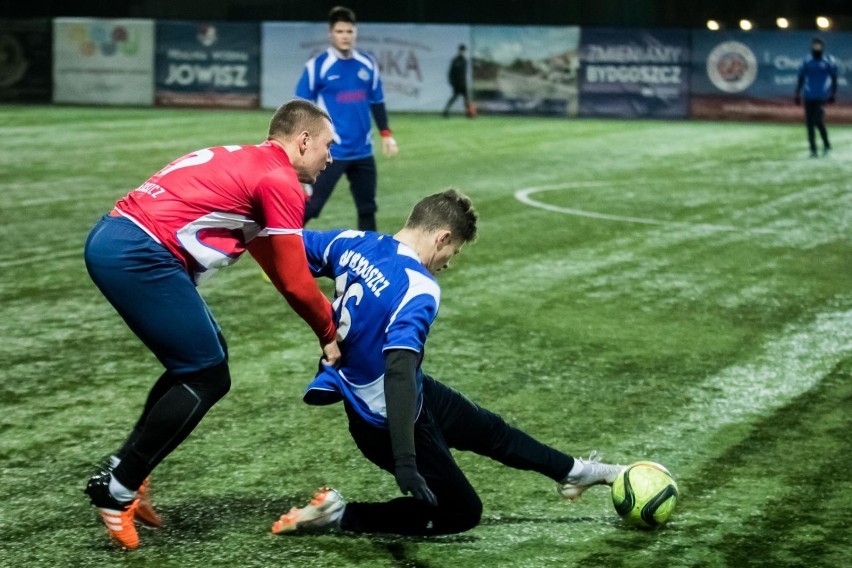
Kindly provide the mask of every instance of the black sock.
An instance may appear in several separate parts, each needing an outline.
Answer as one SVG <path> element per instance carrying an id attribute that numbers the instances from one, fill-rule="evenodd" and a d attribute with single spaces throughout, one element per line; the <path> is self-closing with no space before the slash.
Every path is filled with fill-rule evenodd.
<path id="1" fill-rule="evenodd" d="M 172 376 L 172 383 L 151 406 L 143 423 L 131 435 L 132 441 L 122 449 L 121 462 L 113 471 L 115 478 L 129 489 L 136 490 L 155 467 L 190 434 L 210 408 L 227 393 L 230 387 L 230 377 L 227 359 L 216 365 L 200 371 Z"/>

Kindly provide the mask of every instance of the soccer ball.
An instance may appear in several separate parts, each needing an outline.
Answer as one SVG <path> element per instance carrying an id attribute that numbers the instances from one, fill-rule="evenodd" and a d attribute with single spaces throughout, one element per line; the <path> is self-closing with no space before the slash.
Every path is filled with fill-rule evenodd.
<path id="1" fill-rule="evenodd" d="M 678 498 L 677 484 L 667 469 L 661 465 L 650 461 L 640 461 L 626 467 L 618 476 L 612 486 L 612 499 L 616 511 L 627 525 L 647 529 L 653 529 L 665 523 L 673 512 Z"/>

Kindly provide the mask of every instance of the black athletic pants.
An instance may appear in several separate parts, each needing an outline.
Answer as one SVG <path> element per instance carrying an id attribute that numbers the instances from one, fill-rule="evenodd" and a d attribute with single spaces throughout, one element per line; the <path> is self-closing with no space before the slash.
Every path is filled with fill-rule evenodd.
<path id="1" fill-rule="evenodd" d="M 453 94 L 447 102 L 443 112 L 444 116 L 448 115 L 451 107 L 455 102 L 460 95 L 463 99 L 465 112 L 468 112 L 469 106 L 469 98 L 468 91 L 466 86 L 453 86 Z"/>
<path id="2" fill-rule="evenodd" d="M 384 503 L 349 502 L 340 524 L 343 530 L 366 533 L 391 533 L 407 535 L 433 535 L 459 533 L 475 527 L 480 521 L 482 504 L 476 492 L 451 456 L 450 448 L 474 452 L 516 469 L 536 471 L 556 481 L 564 480 L 573 465 L 573 458 L 544 445 L 523 432 L 509 425 L 498 415 L 480 407 L 456 391 L 428 377 L 424 377 L 424 406 L 415 426 L 415 444 L 418 469 L 437 498 L 438 506 L 434 507 L 411 497 L 400 497 Z M 389 432 L 367 423 L 347 404 L 350 433 L 364 456 L 384 470 L 393 473 L 394 465 Z"/>
<path id="3" fill-rule="evenodd" d="M 820 131 L 824 149 L 831 149 L 826 128 L 824 122 L 824 100 L 805 100 L 804 102 L 805 114 L 808 137 L 811 153 L 816 155 L 817 149 L 815 134 L 815 129 Z"/>
<path id="4" fill-rule="evenodd" d="M 354 160 L 335 160 L 320 174 L 317 180 L 312 186 L 313 192 L 306 205 L 305 218 L 305 223 L 314 218 L 318 218 L 325 204 L 330 197 L 337 183 L 344 174 L 347 176 L 358 216 L 358 229 L 376 231 L 375 214 L 377 210 L 376 198 L 377 172 L 374 157 L 370 156 L 365 158 Z"/>

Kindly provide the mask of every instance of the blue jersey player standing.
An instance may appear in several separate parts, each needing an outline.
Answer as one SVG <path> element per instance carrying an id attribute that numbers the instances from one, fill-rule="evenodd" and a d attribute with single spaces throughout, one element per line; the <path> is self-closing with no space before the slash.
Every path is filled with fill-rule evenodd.
<path id="1" fill-rule="evenodd" d="M 346 502 L 336 490 L 322 487 L 308 506 L 292 509 L 272 526 L 275 534 L 334 528 L 357 533 L 389 533 L 424 536 L 457 533 L 471 529 L 480 522 L 482 502 L 450 453 L 450 448 L 475 452 L 514 468 L 535 471 L 556 481 L 559 493 L 573 501 L 592 485 L 613 483 L 620 467 L 573 457 L 546 446 L 422 371 L 425 341 L 439 308 L 442 293 L 434 275 L 447 267 L 451 258 L 476 237 L 477 216 L 469 199 L 452 189 L 422 199 L 413 209 L 404 227 L 393 236 L 361 231 L 304 232 L 306 252 L 313 274 L 335 280 L 337 297 L 333 305 L 342 356 L 338 367 L 323 366 L 304 394 L 306 403 L 320 405 L 342 402 L 348 417 L 350 433 L 363 455 L 379 467 L 393 474 L 402 493 L 412 495 L 383 502 Z"/>
<path id="2" fill-rule="evenodd" d="M 824 105 L 834 103 L 836 99 L 838 67 L 833 56 L 824 53 L 824 42 L 819 38 L 814 38 L 811 47 L 811 54 L 805 58 L 799 68 L 798 79 L 795 95 L 795 101 L 797 105 L 802 103 L 802 92 L 804 96 L 805 116 L 811 157 L 815 159 L 818 155 L 815 134 L 815 130 L 819 131 L 823 144 L 823 155 L 826 156 L 832 151 L 824 121 Z"/>
<path id="3" fill-rule="evenodd" d="M 296 89 L 296 96 L 313 101 L 331 116 L 335 130 L 335 143 L 331 151 L 334 161 L 312 186 L 311 197 L 306 207 L 305 222 L 318 217 L 337 183 L 343 175 L 347 175 L 358 216 L 357 225 L 360 230 L 375 230 L 377 171 L 372 149 L 371 114 L 380 132 L 384 154 L 393 157 L 399 150 L 389 127 L 378 63 L 372 56 L 354 48 L 357 33 L 354 11 L 344 7 L 334 7 L 329 14 L 329 30 L 330 48 L 308 61 Z"/>

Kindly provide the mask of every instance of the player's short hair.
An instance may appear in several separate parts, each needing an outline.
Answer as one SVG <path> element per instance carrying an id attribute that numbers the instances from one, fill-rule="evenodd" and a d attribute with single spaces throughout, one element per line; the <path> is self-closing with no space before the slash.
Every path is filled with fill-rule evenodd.
<path id="1" fill-rule="evenodd" d="M 356 17 L 354 11 L 344 6 L 335 6 L 330 10 L 328 18 L 329 27 L 333 27 L 336 23 L 341 22 L 349 23 L 355 25 L 356 23 Z"/>
<path id="2" fill-rule="evenodd" d="M 466 51 L 466 45 L 464 44 L 459 44 L 458 49 L 461 53 L 462 52 Z"/>
<path id="3" fill-rule="evenodd" d="M 813 38 L 811 43 L 812 45 L 817 44 L 822 47 L 824 47 L 824 42 L 819 36 Z"/>
<path id="4" fill-rule="evenodd" d="M 320 128 L 323 120 L 331 121 L 330 115 L 312 102 L 302 99 L 294 99 L 284 104 L 277 109 L 270 122 L 268 136 L 269 140 L 275 137 L 286 137 L 304 131 L 313 133 Z"/>
<path id="5" fill-rule="evenodd" d="M 472 205 L 471 199 L 454 189 L 448 189 L 442 192 L 431 195 L 419 201 L 412 210 L 404 227 L 429 231 L 448 228 L 453 236 L 461 239 L 463 243 L 472 242 L 476 239 L 478 214 Z"/>

